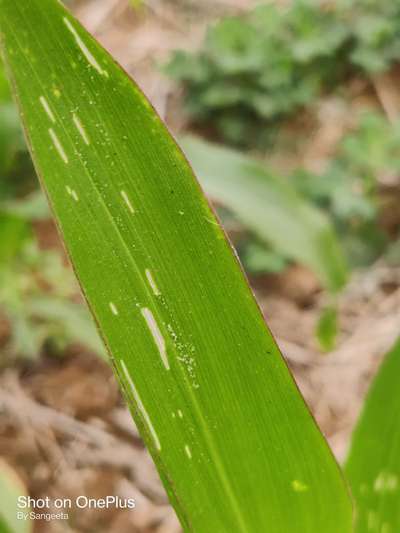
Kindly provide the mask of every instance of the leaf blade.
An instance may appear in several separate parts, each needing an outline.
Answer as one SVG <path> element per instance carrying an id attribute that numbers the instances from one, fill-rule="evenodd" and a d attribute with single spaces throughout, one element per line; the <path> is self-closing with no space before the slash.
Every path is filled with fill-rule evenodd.
<path id="1" fill-rule="evenodd" d="M 199 531 L 257 531 L 272 523 L 277 533 L 316 531 L 330 522 L 326 533 L 349 531 L 351 510 L 339 471 L 296 389 L 225 238 L 197 184 L 184 157 L 145 98 L 102 49 L 55 0 L 33 0 L 24 5 L 8 0 L 0 0 L 0 23 L 5 57 L 20 103 L 36 167 L 47 192 L 83 290 L 108 347 L 131 409 L 185 529 Z M 325 503 L 331 500 L 335 493 L 335 510 L 330 510 Z M 292 459 L 298 454 L 306 460 L 295 463 Z M 317 499 L 316 512 L 309 512 Z M 39 36 L 31 28 L 41 28 Z"/>
<path id="2" fill-rule="evenodd" d="M 19 497 L 27 498 L 27 492 L 26 488 L 17 474 L 5 461 L 0 459 L 0 531 L 3 533 L 31 533 L 33 529 L 32 522 L 29 517 L 22 519 L 18 517 L 17 513 L 22 511 L 25 515 L 29 514 L 30 510 L 28 506 L 25 508 L 19 506 Z"/>
<path id="3" fill-rule="evenodd" d="M 386 356 L 375 378 L 369 391 L 352 438 L 352 443 L 345 467 L 345 471 L 349 480 L 355 500 L 357 509 L 355 531 L 361 533 L 368 530 L 373 532 L 396 531 L 400 528 L 400 511 L 398 503 L 400 484 L 400 463 L 399 459 L 400 441 L 400 400 L 398 392 L 398 381 L 400 373 L 400 341 L 397 341 L 394 347 Z"/>

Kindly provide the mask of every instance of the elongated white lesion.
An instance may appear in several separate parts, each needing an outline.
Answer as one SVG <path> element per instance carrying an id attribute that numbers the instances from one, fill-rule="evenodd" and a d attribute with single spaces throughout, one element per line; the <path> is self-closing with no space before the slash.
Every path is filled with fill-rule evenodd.
<path id="1" fill-rule="evenodd" d="M 69 161 L 65 151 L 57 135 L 54 130 L 51 127 L 48 131 L 54 146 L 64 163 L 68 164 Z"/>
<path id="2" fill-rule="evenodd" d="M 130 386 L 131 390 L 138 409 L 153 439 L 156 448 L 159 452 L 161 449 L 161 444 L 153 425 L 147 412 L 144 406 L 137 390 L 129 373 L 124 361 L 120 360 L 121 367 L 124 373 L 126 379 Z"/>
<path id="3" fill-rule="evenodd" d="M 293 480 L 291 484 L 294 491 L 299 493 L 308 491 L 309 489 L 308 485 L 303 482 L 299 480 L 295 479 L 296 480 Z"/>
<path id="4" fill-rule="evenodd" d="M 168 370 L 170 369 L 166 348 L 165 340 L 161 332 L 152 312 L 149 308 L 142 308 L 141 312 L 146 321 L 148 327 L 153 337 L 155 343 L 158 349 L 164 367 Z"/>
<path id="5" fill-rule="evenodd" d="M 119 314 L 118 308 L 116 306 L 113 302 L 109 302 L 109 306 L 111 311 L 113 315 L 118 316 Z"/>
<path id="6" fill-rule="evenodd" d="M 67 193 L 77 202 L 79 201 L 79 197 L 75 190 L 68 186 L 66 186 Z"/>
<path id="7" fill-rule="evenodd" d="M 86 131 L 82 124 L 82 123 L 79 118 L 76 114 L 73 114 L 73 121 L 75 126 L 86 145 L 90 145 L 90 141 Z"/>
<path id="8" fill-rule="evenodd" d="M 86 58 L 90 65 L 94 68 L 103 76 L 108 77 L 108 72 L 102 68 L 96 59 L 90 51 L 74 27 L 70 21 L 67 17 L 63 17 L 63 20 L 68 29 L 72 34 L 76 42 L 82 53 Z"/>
<path id="9" fill-rule="evenodd" d="M 123 199 L 129 210 L 133 215 L 135 212 L 134 208 L 127 194 L 124 190 L 121 190 L 120 192 Z"/>
<path id="10" fill-rule="evenodd" d="M 159 289 L 156 283 L 152 273 L 149 269 L 146 269 L 145 272 L 146 277 L 151 288 L 154 294 L 154 295 L 158 296 L 161 294 Z"/>
<path id="11" fill-rule="evenodd" d="M 185 445 L 185 452 L 188 458 L 191 459 L 192 459 L 192 453 L 190 447 L 187 445 Z"/>
<path id="12" fill-rule="evenodd" d="M 40 96 L 39 100 L 44 110 L 48 116 L 51 121 L 51 122 L 55 123 L 56 121 L 54 114 L 51 109 L 51 108 L 46 99 L 44 96 Z"/>

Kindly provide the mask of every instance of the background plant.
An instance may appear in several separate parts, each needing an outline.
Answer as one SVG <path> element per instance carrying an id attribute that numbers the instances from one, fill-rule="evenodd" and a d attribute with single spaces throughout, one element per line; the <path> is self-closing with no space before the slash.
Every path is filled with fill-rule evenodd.
<path id="1" fill-rule="evenodd" d="M 399 450 L 400 414 L 398 394 L 398 382 L 397 378 L 400 365 L 400 345 L 398 340 L 395 345 L 385 358 L 369 391 L 359 420 L 353 435 L 352 443 L 345 468 L 346 473 L 351 485 L 358 511 L 356 516 L 355 531 L 361 533 L 368 530 L 373 531 L 396 531 L 400 523 L 400 515 L 397 503 L 400 477 Z"/>
<path id="2" fill-rule="evenodd" d="M 183 84 L 186 90 L 186 109 L 193 122 L 199 125 L 212 125 L 221 139 L 238 146 L 264 147 L 273 140 L 281 123 L 322 95 L 339 89 L 350 76 L 361 76 L 367 79 L 372 75 L 387 70 L 399 58 L 400 42 L 398 31 L 400 8 L 388 0 L 381 2 L 352 0 L 327 4 L 308 0 L 298 0 L 285 9 L 271 3 L 259 6 L 245 16 L 224 18 L 209 29 L 202 48 L 196 53 L 176 52 L 167 67 L 167 74 Z"/>

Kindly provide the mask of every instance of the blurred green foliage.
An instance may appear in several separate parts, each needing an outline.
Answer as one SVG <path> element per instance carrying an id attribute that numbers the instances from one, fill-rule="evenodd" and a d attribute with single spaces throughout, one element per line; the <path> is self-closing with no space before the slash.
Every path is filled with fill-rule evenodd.
<path id="1" fill-rule="evenodd" d="M 319 175 L 300 170 L 291 175 L 291 181 L 294 187 L 313 203 L 322 208 L 329 213 L 341 238 L 342 245 L 346 250 L 349 263 L 354 267 L 368 265 L 384 252 L 389 243 L 390 236 L 379 224 L 380 214 L 385 207 L 379 183 L 384 181 L 386 177 L 395 177 L 400 175 L 400 122 L 392 125 L 380 113 L 366 112 L 361 117 L 358 127 L 344 138 L 340 144 L 337 154 L 330 162 L 326 170 Z"/>
<path id="2" fill-rule="evenodd" d="M 94 324 L 86 308 L 77 297 L 79 293 L 72 270 L 68 268 L 60 253 L 54 250 L 40 250 L 27 225 L 24 239 L 15 240 L 19 245 L 10 259 L 0 264 L 0 309 L 11 325 L 11 336 L 6 345 L 5 353 L 12 357 L 34 358 L 45 348 L 48 353 L 61 353 L 69 343 L 78 343 L 101 355 L 105 353 Z M 3 241 L 0 243 L 0 258 L 3 251 Z M 15 230 L 20 232 L 21 218 Z M 11 222 L 19 219 L 11 216 Z"/>
<path id="3" fill-rule="evenodd" d="M 188 114 L 194 123 L 210 126 L 215 129 L 221 140 L 242 147 L 265 147 L 275 136 L 277 126 L 301 108 L 310 104 L 323 93 L 331 92 L 348 79 L 349 75 L 368 76 L 385 70 L 400 57 L 400 4 L 391 0 L 341 0 L 337 2 L 325 3 L 307 0 L 295 0 L 288 9 L 280 7 L 274 3 L 258 6 L 246 15 L 224 18 L 209 29 L 202 48 L 193 54 L 177 50 L 166 68 L 168 74 L 186 87 L 185 103 Z"/>
<path id="4" fill-rule="evenodd" d="M 323 309 L 320 315 L 316 328 L 316 336 L 322 349 L 325 351 L 330 351 L 335 347 L 337 334 L 338 334 L 338 313 L 337 308 L 334 304 Z"/>
<path id="5" fill-rule="evenodd" d="M 240 257 L 247 271 L 257 274 L 268 272 L 276 273 L 285 269 L 293 256 L 283 251 L 282 246 L 288 240 L 290 251 L 294 254 L 297 246 L 305 247 L 296 240 L 293 244 L 293 231 L 282 231 L 282 225 L 289 212 L 293 217 L 300 206 L 300 202 L 278 215 L 276 197 L 270 192 L 271 182 L 280 184 L 299 194 L 302 204 L 319 209 L 324 212 L 335 229 L 349 265 L 354 268 L 365 267 L 387 252 L 392 260 L 398 262 L 400 245 L 392 244 L 400 234 L 400 217 L 395 225 L 394 234 L 382 225 L 380 220 L 387 207 L 382 184 L 388 177 L 395 181 L 400 174 L 400 123 L 391 125 L 382 114 L 370 111 L 361 114 L 358 125 L 341 140 L 335 156 L 327 163 L 325 170 L 318 174 L 299 168 L 288 176 L 271 166 L 263 165 L 265 172 L 263 191 L 256 191 L 252 183 L 252 174 L 249 166 L 242 170 L 243 179 L 249 191 L 240 193 L 240 205 L 225 201 L 224 205 L 231 208 L 231 213 L 221 209 L 220 215 L 225 225 L 232 225 L 232 215 L 243 222 L 247 228 L 254 229 L 248 220 L 255 217 L 260 226 L 257 232 L 244 234 L 236 242 Z M 233 177 L 240 167 L 238 162 L 230 169 L 223 151 L 204 144 L 201 157 L 202 167 L 197 169 L 193 153 L 189 148 L 187 152 L 202 182 L 205 174 L 212 174 L 215 185 L 209 187 L 211 196 L 218 201 L 226 197 L 215 189 L 227 174 L 224 189 L 235 189 Z M 269 235 L 271 231 L 280 242 L 259 242 L 257 235 Z M 268 225 L 259 209 L 260 201 L 265 213 L 274 213 L 274 219 Z M 297 225 L 305 231 L 306 225 L 302 217 L 296 216 Z M 285 197 L 290 207 L 290 194 Z M 389 187 L 389 196 L 396 201 Z M 303 256 L 299 262 L 307 264 Z"/>
<path id="6" fill-rule="evenodd" d="M 12 102 L 9 88 L 6 80 L 4 71 L 0 65 L 0 198 L 3 199 L 8 196 L 12 197 L 34 187 L 34 176 L 33 167 L 28 154 L 21 129 L 18 115 L 15 107 Z"/>
<path id="7" fill-rule="evenodd" d="M 6 462 L 1 459 L 0 462 L 0 533 L 32 533 L 33 529 L 33 523 L 29 518 L 25 519 L 21 519 L 17 517 L 18 507 L 18 498 L 21 496 L 27 496 L 27 489 L 15 471 Z M 29 507 L 24 510 L 25 515 L 29 513 L 31 509 Z"/>
<path id="8" fill-rule="evenodd" d="M 217 202 L 229 208 L 243 224 L 247 228 L 262 242 L 266 243 L 273 249 L 275 257 L 266 249 L 262 255 L 255 242 L 245 250 L 246 267 L 256 266 L 259 272 L 262 264 L 276 272 L 281 265 L 285 265 L 285 260 L 293 260 L 309 267 L 319 279 L 323 287 L 334 293 L 342 289 L 348 278 L 348 271 L 341 247 L 331 222 L 321 210 L 312 205 L 308 199 L 301 197 L 287 179 L 270 169 L 255 159 L 233 150 L 202 141 L 193 137 L 187 137 L 180 140 L 182 146 L 206 193 Z"/>
<path id="9" fill-rule="evenodd" d="M 400 58 L 400 4 L 386 0 L 340 0 L 333 2 L 294 0 L 288 8 L 272 3 L 261 5 L 245 14 L 223 18 L 209 29 L 202 47 L 196 53 L 176 51 L 166 68 L 168 73 L 185 87 L 185 103 L 192 122 L 203 127 L 204 131 L 229 144 L 253 150 L 272 146 L 279 129 L 303 109 L 312 110 L 318 98 L 341 88 L 353 77 L 368 79 L 391 68 Z M 326 169 L 318 174 L 299 168 L 289 176 L 276 169 L 267 169 L 278 179 L 289 182 L 309 203 L 322 209 L 328 214 L 338 233 L 350 265 L 354 267 L 367 266 L 391 248 L 391 258 L 395 257 L 397 248 L 392 247 L 398 229 L 388 231 L 380 222 L 386 206 L 382 186 L 387 176 L 399 176 L 400 124 L 391 124 L 377 111 L 362 114 L 357 127 L 343 139 Z M 275 272 L 286 267 L 288 260 L 273 247 L 268 249 L 251 238 L 238 247 L 246 269 L 258 273 L 265 271 Z"/>

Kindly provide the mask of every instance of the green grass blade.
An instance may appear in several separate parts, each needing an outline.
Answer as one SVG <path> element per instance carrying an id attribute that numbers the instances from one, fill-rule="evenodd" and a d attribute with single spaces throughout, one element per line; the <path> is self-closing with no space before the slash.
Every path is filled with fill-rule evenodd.
<path id="1" fill-rule="evenodd" d="M 351 448 L 345 469 L 352 489 L 356 504 L 356 533 L 394 533 L 400 531 L 400 404 L 399 386 L 400 366 L 400 341 L 398 341 L 392 350 L 387 355 L 370 389 L 361 415 L 353 436 Z"/>
<path id="2" fill-rule="evenodd" d="M 4 461 L 0 459 L 0 533 L 31 533 L 33 529 L 32 522 L 29 518 L 23 519 L 18 517 L 17 512 L 23 512 L 26 516 L 30 511 L 29 507 L 24 509 L 18 506 L 18 498 L 22 496 L 26 498 L 27 494 L 26 488 L 14 470 Z"/>
<path id="3" fill-rule="evenodd" d="M 352 508 L 339 469 L 295 386 L 259 310 L 230 247 L 197 184 L 184 157 L 144 96 L 112 59 L 55 0 L 0 0 L 0 23 L 4 57 L 10 73 L 37 171 L 44 185 L 82 287 L 109 351 L 132 412 L 184 527 L 195 532 L 349 533 Z"/>
<path id="4" fill-rule="evenodd" d="M 324 285 L 334 293 L 343 287 L 347 279 L 347 269 L 341 247 L 333 228 L 323 213 L 304 201 L 289 185 L 266 170 L 263 165 L 252 159 L 230 149 L 219 147 L 192 137 L 188 137 L 182 140 L 182 145 L 194 169 L 206 191 L 210 196 L 233 210 L 246 226 L 253 230 L 259 237 L 290 258 L 300 262 L 312 268 Z"/>

